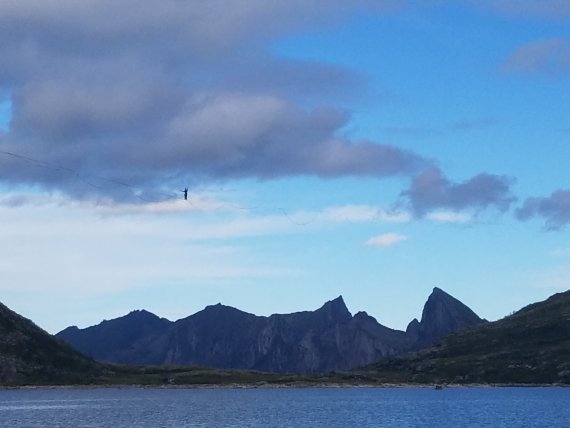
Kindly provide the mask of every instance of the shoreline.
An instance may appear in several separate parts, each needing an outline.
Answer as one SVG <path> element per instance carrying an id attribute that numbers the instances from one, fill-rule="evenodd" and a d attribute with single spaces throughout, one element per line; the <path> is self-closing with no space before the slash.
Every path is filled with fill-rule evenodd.
<path id="1" fill-rule="evenodd" d="M 0 385 L 0 390 L 49 390 L 74 389 L 79 390 L 86 389 L 298 389 L 319 388 L 342 389 L 357 389 L 361 388 L 374 389 L 401 389 L 405 388 L 424 389 L 444 389 L 479 388 L 570 388 L 569 384 L 526 384 L 510 383 L 504 384 L 500 383 L 482 384 L 416 384 L 402 383 L 368 384 L 326 383 L 304 383 L 273 384 L 268 383 L 258 384 L 237 383 L 227 384 L 191 384 L 169 385 L 120 384 L 65 385 Z M 439 386 L 443 388 L 435 388 Z"/>

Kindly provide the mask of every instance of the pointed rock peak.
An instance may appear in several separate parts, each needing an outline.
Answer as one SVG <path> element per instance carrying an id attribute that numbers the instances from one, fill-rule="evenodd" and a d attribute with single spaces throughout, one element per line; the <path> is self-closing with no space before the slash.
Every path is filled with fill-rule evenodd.
<path id="1" fill-rule="evenodd" d="M 329 321 L 341 322 L 349 320 L 353 317 L 346 306 L 342 296 L 340 296 L 335 299 L 328 301 L 319 309 L 315 312 L 324 313 Z"/>
<path id="2" fill-rule="evenodd" d="M 378 323 L 376 319 L 372 316 L 367 313 L 368 312 L 362 311 L 360 311 L 354 315 L 353 319 L 363 321 L 369 322 Z"/>
<path id="3" fill-rule="evenodd" d="M 440 288 L 436 286 L 437 287 L 434 287 L 431 294 L 430 293 L 430 297 L 446 296 L 450 296 L 449 294 L 444 291 Z"/>
<path id="4" fill-rule="evenodd" d="M 420 323 L 417 318 L 414 318 L 408 325 L 406 329 L 407 334 L 408 333 L 417 332 L 420 327 Z"/>
<path id="5" fill-rule="evenodd" d="M 202 311 L 200 311 L 195 314 L 188 317 L 189 318 L 197 315 L 202 316 L 226 316 L 232 314 L 236 315 L 237 314 L 250 316 L 254 316 L 254 315 L 241 310 L 234 307 L 225 305 L 221 303 L 218 303 L 214 305 L 209 305 L 205 307 Z"/>
<path id="6" fill-rule="evenodd" d="M 127 315 L 121 318 L 125 319 L 148 320 L 157 320 L 161 318 L 158 316 L 146 310 L 142 309 L 143 310 L 134 310 L 132 311 Z"/>
<path id="7" fill-rule="evenodd" d="M 423 309 L 419 332 L 422 340 L 425 343 L 431 342 L 451 332 L 483 322 L 472 310 L 460 301 L 437 287 L 434 287 L 433 291 L 426 302 Z M 417 326 L 411 326 L 411 331 L 415 330 Z"/>
<path id="8" fill-rule="evenodd" d="M 141 310 L 134 310 L 129 313 L 129 315 L 139 315 L 143 316 L 150 315 L 155 315 L 150 312 L 143 309 Z"/>
<path id="9" fill-rule="evenodd" d="M 424 309 L 429 306 L 436 305 L 453 306 L 457 306 L 466 307 L 463 303 L 451 295 L 441 289 L 437 287 L 434 287 L 425 304 Z"/>
<path id="10" fill-rule="evenodd" d="M 237 309 L 230 306 L 224 305 L 222 303 L 218 303 L 214 305 L 209 305 L 204 308 L 205 311 L 216 311 L 231 310 L 235 310 Z"/>

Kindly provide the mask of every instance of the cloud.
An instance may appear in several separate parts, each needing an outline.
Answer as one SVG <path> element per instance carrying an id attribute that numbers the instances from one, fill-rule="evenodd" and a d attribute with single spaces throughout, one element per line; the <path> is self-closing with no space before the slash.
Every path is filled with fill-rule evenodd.
<path id="1" fill-rule="evenodd" d="M 564 228 L 570 221 L 570 190 L 557 190 L 548 197 L 536 197 L 526 199 L 522 207 L 515 212 L 518 219 L 524 221 L 534 217 L 544 217 L 547 230 L 556 230 Z"/>
<path id="2" fill-rule="evenodd" d="M 523 45 L 514 50 L 505 60 L 501 65 L 501 69 L 506 72 L 513 72 L 536 73 L 541 72 L 553 75 L 558 75 L 570 72 L 570 41 L 560 38 L 553 38 L 544 40 L 534 41 Z"/>
<path id="3" fill-rule="evenodd" d="M 49 190 L 62 191 L 75 198 L 103 197 L 126 202 L 184 183 L 241 178 L 271 179 L 294 175 L 307 175 L 327 178 L 347 176 L 383 177 L 417 172 L 427 162 L 417 154 L 375 141 L 355 141 L 344 136 L 343 129 L 350 121 L 350 113 L 333 105 L 366 88 L 366 78 L 355 71 L 331 64 L 282 58 L 270 52 L 274 39 L 306 29 L 324 28 L 363 10 L 374 13 L 394 7 L 399 1 L 373 1 L 315 0 L 301 1 L 257 0 L 168 1 L 103 0 L 78 3 L 64 0 L 0 2 L 0 90 L 10 95 L 11 119 L 9 129 L 0 136 L 0 180 L 11 184 L 36 185 Z"/>
<path id="4" fill-rule="evenodd" d="M 203 173 L 229 177 L 252 176 L 263 178 L 274 178 L 289 175 L 316 175 L 322 177 L 335 177 L 347 175 L 380 177 L 408 173 L 425 163 L 421 157 L 396 147 L 367 141 L 353 142 L 338 136 L 337 132 L 346 124 L 349 118 L 345 113 L 333 109 L 323 108 L 306 111 L 282 99 L 272 96 L 239 93 L 205 97 L 190 103 L 170 124 L 166 140 L 170 151 L 162 151 L 163 157 L 152 157 L 152 163 L 163 162 L 167 165 L 183 164 Z"/>
<path id="5" fill-rule="evenodd" d="M 471 222 L 474 218 L 468 214 L 449 211 L 435 211 L 427 214 L 427 219 L 437 222 L 444 223 L 448 223 L 465 224 Z"/>
<path id="6" fill-rule="evenodd" d="M 163 284 L 183 284 L 188 287 L 231 279 L 245 281 L 261 277 L 272 279 L 295 274 L 295 268 L 270 262 L 259 263 L 244 245 L 216 242 L 204 242 L 203 237 L 227 236 L 240 233 L 237 226 L 234 230 L 222 222 L 209 224 L 204 227 L 198 220 L 174 215 L 168 223 L 155 216 L 144 216 L 136 221 L 124 216 L 100 217 L 82 204 L 58 206 L 52 204 L 39 207 L 22 206 L 15 208 L 0 207 L 0 214 L 5 221 L 9 219 L 11 227 L 0 230 L 3 245 L 0 251 L 0 273 L 5 280 L 0 286 L 3 292 L 13 291 L 43 293 L 73 292 L 77 296 L 117 293 L 126 289 L 144 289 L 150 285 Z M 252 226 L 249 231 L 250 236 L 256 232 Z M 248 231 L 242 231 L 240 236 L 247 235 Z"/>
<path id="7" fill-rule="evenodd" d="M 365 242 L 365 246 L 386 247 L 390 247 L 409 238 L 405 236 L 397 233 L 386 233 L 388 234 L 383 234 L 372 238 Z"/>
<path id="8" fill-rule="evenodd" d="M 500 176 L 484 173 L 479 174 L 461 183 L 451 183 L 438 168 L 430 168 L 414 177 L 410 187 L 400 195 L 409 203 L 413 213 L 420 218 L 432 210 L 447 209 L 457 211 L 468 209 L 474 209 L 479 210 L 494 207 L 502 211 L 506 211 L 514 200 L 510 188 L 513 179 L 504 176 Z"/>
<path id="9" fill-rule="evenodd" d="M 361 222 L 377 221 L 390 222 L 408 222 L 412 219 L 409 214 L 401 212 L 394 212 L 377 208 L 372 206 L 364 205 L 345 205 L 345 206 L 325 208 L 320 216 L 323 220 L 336 221 Z"/>

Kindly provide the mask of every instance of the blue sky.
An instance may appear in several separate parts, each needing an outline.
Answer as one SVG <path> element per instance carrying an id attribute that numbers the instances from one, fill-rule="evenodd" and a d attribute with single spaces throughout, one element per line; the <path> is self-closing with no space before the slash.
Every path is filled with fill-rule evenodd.
<path id="1" fill-rule="evenodd" d="M 201 1 L 173 2 L 122 0 L 85 3 L 23 1 L 0 6 L 0 137 L 1 301 L 53 333 L 73 324 L 84 327 L 143 308 L 173 320 L 219 302 L 261 315 L 315 309 L 341 293 L 353 314 L 363 309 L 389 327 L 404 329 L 412 318 L 421 316 L 422 306 L 434 285 L 442 288 L 491 321 L 570 286 L 570 175 L 566 164 L 570 156 L 570 4 L 558 0 L 412 1 Z M 189 186 L 187 202 L 179 191 Z"/>

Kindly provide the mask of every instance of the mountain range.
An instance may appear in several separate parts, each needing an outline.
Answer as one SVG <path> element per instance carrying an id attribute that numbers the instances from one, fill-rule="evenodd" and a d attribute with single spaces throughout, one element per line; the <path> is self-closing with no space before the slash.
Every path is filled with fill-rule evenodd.
<path id="1" fill-rule="evenodd" d="M 294 385 L 353 384 L 381 385 L 397 383 L 444 384 L 501 384 L 532 385 L 547 384 L 570 385 L 570 291 L 551 296 L 545 301 L 532 304 L 498 321 L 482 323 L 450 333 L 428 347 L 403 354 L 384 357 L 370 365 L 353 370 L 306 375 L 272 373 L 248 370 L 212 369 L 193 366 L 132 366 L 101 363 L 83 355 L 59 339 L 47 333 L 27 319 L 0 304 L 0 386 L 89 384 L 96 385 L 257 385 Z M 428 319 L 442 320 L 455 313 L 448 308 L 439 310 L 440 316 L 432 318 L 432 304 L 445 299 L 439 290 L 434 290 L 435 297 L 424 311 L 421 321 L 412 322 L 406 334 L 425 335 Z M 132 334 L 131 339 L 147 329 L 160 328 L 160 324 L 173 325 L 170 321 L 160 319 L 142 311 L 136 311 L 144 319 L 153 319 L 149 325 L 140 322 L 138 328 L 130 332 L 123 327 L 114 337 L 122 340 Z M 326 324 L 336 317 L 327 309 L 324 318 Z M 372 323 L 373 318 L 360 313 L 349 319 L 364 318 Z M 112 327 L 115 320 L 101 323 Z"/>
<path id="2" fill-rule="evenodd" d="M 125 316 L 83 329 L 69 327 L 55 335 L 80 352 L 99 361 L 126 364 L 176 365 L 181 366 L 195 365 L 219 368 L 233 368 L 285 373 L 324 373 L 337 370 L 346 370 L 372 363 L 383 357 L 397 355 L 424 347 L 452 332 L 485 323 L 471 309 L 436 286 L 425 304 L 420 322 L 415 318 L 403 332 L 383 326 L 365 312 L 359 312 L 352 316 L 341 297 L 327 302 L 317 310 L 267 316 L 258 316 L 219 304 L 210 306 L 199 312 L 174 322 L 159 317 L 145 310 L 134 311 Z"/>

